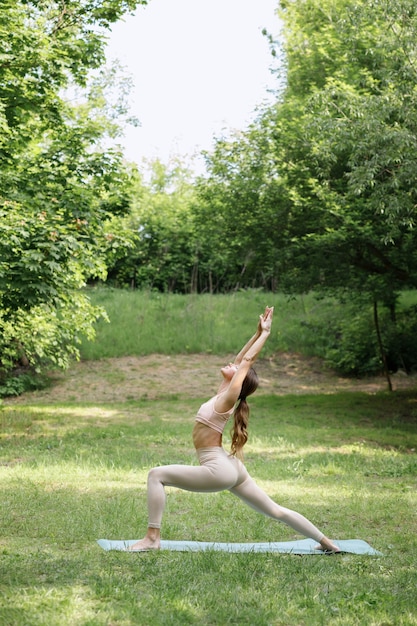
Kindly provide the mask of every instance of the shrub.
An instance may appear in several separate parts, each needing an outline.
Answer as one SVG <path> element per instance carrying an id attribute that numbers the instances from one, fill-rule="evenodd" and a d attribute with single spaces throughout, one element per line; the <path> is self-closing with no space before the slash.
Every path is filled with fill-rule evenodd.
<path id="1" fill-rule="evenodd" d="M 380 373 L 382 369 L 382 361 L 373 318 L 372 311 L 367 308 L 356 312 L 350 307 L 346 307 L 346 317 L 335 321 L 332 325 L 324 325 L 319 322 L 317 332 L 326 337 L 327 344 L 323 356 L 327 365 L 343 375 L 352 376 L 361 376 L 374 375 Z M 413 306 L 398 312 L 396 321 L 391 321 L 388 311 L 382 311 L 380 315 L 380 327 L 383 346 L 386 355 L 389 371 L 395 372 L 401 369 L 408 373 L 417 370 L 417 307 Z"/>

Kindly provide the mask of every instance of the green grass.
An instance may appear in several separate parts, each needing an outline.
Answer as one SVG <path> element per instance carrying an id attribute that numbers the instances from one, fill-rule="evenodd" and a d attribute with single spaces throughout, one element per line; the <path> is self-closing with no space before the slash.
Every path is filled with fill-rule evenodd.
<path id="1" fill-rule="evenodd" d="M 178 395 L 116 404 L 0 404 L 0 624 L 7 626 L 159 626 L 207 625 L 306 626 L 417 626 L 415 595 L 417 552 L 415 513 L 417 506 L 417 403 L 415 391 L 369 395 L 357 393 L 280 397 L 259 395 L 253 398 L 250 437 L 246 450 L 246 466 L 259 484 L 279 503 L 302 512 L 333 539 L 362 538 L 385 554 L 382 558 L 345 555 L 333 557 L 297 557 L 289 555 L 155 552 L 143 554 L 105 553 L 96 544 L 97 538 L 139 538 L 146 527 L 146 478 L 149 467 L 169 463 L 197 463 L 189 434 L 198 401 Z M 344 312 L 333 300 L 310 297 L 289 300 L 281 295 L 265 295 L 260 290 L 224 296 L 182 296 L 98 289 L 91 292 L 93 301 L 106 307 L 111 323 L 99 323 L 97 343 L 83 345 L 83 359 L 158 353 L 198 352 L 233 353 L 244 336 L 252 334 L 257 316 L 266 304 L 275 306 L 274 330 L 263 356 L 282 350 L 316 354 L 323 339 L 310 330 L 318 320 L 330 323 Z M 285 541 L 297 537 L 290 528 L 258 515 L 228 493 L 196 494 L 169 489 L 163 529 L 163 538 L 217 541 Z M 404 294 L 404 303 L 410 307 L 416 294 Z M 109 374 L 109 385 L 117 382 Z"/>
<path id="2" fill-rule="evenodd" d="M 311 323 L 319 320 L 330 323 L 338 316 L 344 316 L 343 308 L 334 300 L 329 298 L 318 300 L 312 295 L 289 298 L 281 294 L 266 294 L 259 290 L 240 292 L 224 295 L 183 295 L 98 288 L 89 292 L 92 301 L 106 309 L 111 323 L 100 321 L 97 325 L 97 342 L 83 342 L 81 353 L 83 359 L 96 359 L 132 355 L 194 353 L 201 352 L 219 354 L 234 352 L 244 336 L 253 334 L 259 315 L 267 305 L 275 307 L 273 331 L 263 354 L 267 355 L 279 351 L 293 351 L 314 354 L 321 353 L 317 343 L 323 341 L 311 328 Z"/>
<path id="3" fill-rule="evenodd" d="M 344 556 L 326 557 L 299 557 L 278 554 L 160 553 L 133 554 L 104 552 L 96 544 L 96 538 L 138 538 L 146 526 L 146 474 L 152 465 L 168 463 L 196 463 L 190 437 L 191 424 L 198 402 L 189 398 L 171 397 L 112 405 L 4 405 L 0 408 L 1 430 L 0 480 L 2 487 L 0 509 L 0 624 L 7 626 L 81 626 L 217 625 L 230 624 L 266 626 L 354 625 L 395 626 L 416 625 L 417 536 L 416 532 L 417 404 L 415 392 L 371 395 L 352 393 L 319 396 L 253 397 L 251 431 L 246 453 L 246 466 L 260 485 L 280 503 L 303 513 L 333 538 L 362 538 L 384 553 L 384 557 Z M 164 538 L 221 541 L 261 541 L 292 540 L 294 531 L 254 512 L 228 493 L 196 494 L 169 489 L 163 531 Z"/>
<path id="4" fill-rule="evenodd" d="M 251 290 L 227 294 L 216 294 L 184 295 L 110 289 L 101 287 L 88 291 L 93 303 L 103 306 L 108 314 L 110 323 L 103 320 L 97 324 L 97 342 L 83 342 L 81 349 L 81 357 L 86 360 L 135 355 L 193 353 L 209 353 L 218 354 L 233 353 L 240 344 L 243 336 L 250 336 L 253 332 L 258 316 L 266 305 L 275 306 L 273 330 L 263 353 L 265 357 L 281 351 L 299 352 L 305 355 L 323 357 L 327 354 L 329 341 L 334 341 L 334 336 L 326 330 L 336 326 L 349 315 L 348 307 L 329 297 L 317 299 L 314 294 L 290 298 L 282 294 L 267 294 L 260 290 Z M 399 307 L 409 307 L 417 303 L 417 291 L 402 292 Z"/>

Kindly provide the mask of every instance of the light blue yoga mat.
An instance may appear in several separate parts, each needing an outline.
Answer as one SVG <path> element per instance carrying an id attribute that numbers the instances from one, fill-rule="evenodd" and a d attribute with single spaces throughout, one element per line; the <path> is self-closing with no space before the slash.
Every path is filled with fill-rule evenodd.
<path id="1" fill-rule="evenodd" d="M 232 553 L 241 552 L 249 553 L 260 552 L 269 552 L 288 553 L 298 555 L 317 555 L 330 554 L 319 550 L 315 550 L 314 547 L 318 542 L 311 539 L 305 539 L 296 541 L 280 542 L 250 543 L 226 543 L 216 542 L 182 541 L 162 540 L 160 548 L 162 550 L 180 551 L 184 552 L 211 551 L 220 551 Z M 366 541 L 354 539 L 352 540 L 334 540 L 343 553 L 366 555 L 382 556 L 382 553 L 374 549 Z M 97 542 L 104 550 L 108 551 L 112 550 L 127 551 L 128 547 L 134 544 L 138 540 L 113 540 L 101 539 Z"/>

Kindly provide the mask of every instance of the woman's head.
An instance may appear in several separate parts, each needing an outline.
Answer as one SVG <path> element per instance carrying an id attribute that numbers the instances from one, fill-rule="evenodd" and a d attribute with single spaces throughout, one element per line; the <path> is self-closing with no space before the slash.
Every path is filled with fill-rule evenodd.
<path id="1" fill-rule="evenodd" d="M 238 368 L 238 366 L 237 365 L 233 363 L 229 363 L 229 364 L 221 368 L 221 372 L 224 379 L 228 381 L 232 380 L 232 379 Z"/>

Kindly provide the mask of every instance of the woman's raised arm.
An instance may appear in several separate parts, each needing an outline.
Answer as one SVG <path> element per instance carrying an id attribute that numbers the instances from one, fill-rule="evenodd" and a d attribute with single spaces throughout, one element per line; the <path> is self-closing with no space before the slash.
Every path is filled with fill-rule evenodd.
<path id="1" fill-rule="evenodd" d="M 220 395 L 216 403 L 216 410 L 220 412 L 225 412 L 232 408 L 238 399 L 240 394 L 243 382 L 250 368 L 256 360 L 270 334 L 273 314 L 273 307 L 267 307 L 264 314 L 260 316 L 257 332 L 244 347 L 239 354 L 240 359 L 239 363 L 235 362 L 237 369 L 230 382 L 224 381 L 219 390 Z"/>
<path id="2" fill-rule="evenodd" d="M 236 357 L 234 361 L 234 365 L 239 365 L 242 361 L 245 356 L 260 336 L 262 331 L 262 323 L 269 319 L 270 320 L 269 329 L 272 321 L 273 307 L 266 307 L 264 314 L 260 316 L 256 332 L 243 347 Z"/>

